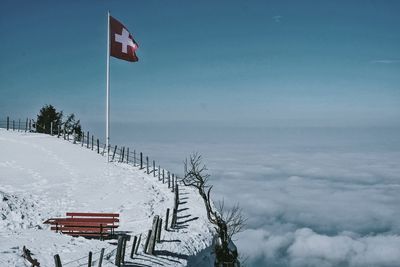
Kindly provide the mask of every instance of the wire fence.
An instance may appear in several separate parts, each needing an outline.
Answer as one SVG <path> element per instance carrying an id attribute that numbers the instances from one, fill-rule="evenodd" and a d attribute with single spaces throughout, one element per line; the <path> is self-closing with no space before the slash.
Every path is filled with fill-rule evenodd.
<path id="1" fill-rule="evenodd" d="M 46 134 L 59 138 L 71 143 L 88 149 L 104 157 L 108 157 L 109 162 L 115 162 L 124 163 L 138 168 L 147 174 L 157 178 L 159 182 L 167 183 L 172 192 L 175 192 L 175 203 L 170 216 L 168 208 L 165 216 L 158 216 L 165 224 L 165 230 L 170 227 L 174 227 L 176 220 L 177 207 L 179 202 L 178 187 L 179 180 L 178 176 L 156 164 L 154 160 L 150 161 L 149 157 L 140 152 L 126 146 L 110 145 L 107 148 L 105 143 L 88 131 L 82 131 L 79 133 L 69 131 L 60 125 L 54 128 L 51 123 L 50 130 L 43 125 L 39 125 L 35 120 L 30 118 L 13 120 L 8 117 L 5 119 L 0 119 L 0 128 L 4 128 L 8 131 L 27 132 Z M 116 257 L 117 248 L 109 248 L 108 251 L 104 251 L 103 257 L 100 257 L 102 250 L 91 252 L 91 257 L 95 257 L 99 258 L 91 262 L 94 267 L 100 260 L 104 261 L 108 261 L 114 264 L 110 259 L 115 256 Z M 88 266 L 89 255 L 74 259 L 62 264 L 62 266 Z M 138 233 L 142 239 L 149 239 L 148 230 Z M 132 249 L 134 243 L 125 247 L 127 249 Z M 136 245 L 139 247 L 141 241 Z M 145 251 L 146 249 L 145 244 L 143 246 Z"/>
<path id="2" fill-rule="evenodd" d="M 108 157 L 109 161 L 116 162 L 125 163 L 144 170 L 147 174 L 151 174 L 155 177 L 159 177 L 159 180 L 173 177 L 177 180 L 179 179 L 177 175 L 160 166 L 160 164 L 156 164 L 156 160 L 150 160 L 149 156 L 145 156 L 143 152 L 140 152 L 127 146 L 121 146 L 110 144 L 107 148 L 105 142 L 88 131 L 81 130 L 81 132 L 77 133 L 67 130 L 60 125 L 57 127 L 51 127 L 51 131 L 43 132 L 47 128 L 39 124 L 34 120 L 28 118 L 24 119 L 12 120 L 8 118 L 0 120 L 0 127 L 8 130 L 22 132 L 33 132 L 46 134 L 60 138 L 91 150 L 103 156 Z"/>

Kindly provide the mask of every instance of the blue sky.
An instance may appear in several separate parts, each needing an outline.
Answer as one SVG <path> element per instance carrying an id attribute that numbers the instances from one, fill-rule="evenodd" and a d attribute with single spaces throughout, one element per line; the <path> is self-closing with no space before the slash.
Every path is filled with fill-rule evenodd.
<path id="1" fill-rule="evenodd" d="M 111 63 L 111 121 L 149 121 L 160 122 L 183 121 L 211 121 L 219 123 L 276 126 L 397 126 L 400 118 L 400 15 L 400 2 L 394 1 L 119 1 L 1 1 L 0 6 L 2 13 L 0 24 L 1 45 L 0 54 L 0 112 L 3 116 L 24 117 L 35 114 L 43 104 L 52 104 L 68 113 L 74 112 L 85 123 L 104 121 L 106 40 L 106 12 L 110 8 L 111 14 L 127 26 L 140 46 L 138 53 L 140 61 L 135 64 L 112 58 Z"/>

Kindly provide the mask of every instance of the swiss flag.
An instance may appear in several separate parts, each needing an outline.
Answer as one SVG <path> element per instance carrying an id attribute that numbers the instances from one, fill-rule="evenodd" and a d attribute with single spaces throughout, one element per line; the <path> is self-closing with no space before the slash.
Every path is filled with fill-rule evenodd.
<path id="1" fill-rule="evenodd" d="M 117 58 L 129 61 L 134 62 L 138 61 L 138 58 L 135 53 L 138 47 L 138 45 L 135 41 L 132 36 L 124 25 L 114 18 L 110 16 L 110 55 Z"/>

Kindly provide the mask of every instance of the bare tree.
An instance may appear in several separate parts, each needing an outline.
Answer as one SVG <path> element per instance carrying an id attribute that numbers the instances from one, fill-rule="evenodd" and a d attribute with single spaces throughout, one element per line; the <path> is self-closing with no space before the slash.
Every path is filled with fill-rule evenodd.
<path id="1" fill-rule="evenodd" d="M 210 197 L 212 186 L 207 183 L 210 176 L 207 172 L 207 167 L 203 164 L 201 155 L 194 153 L 184 162 L 185 171 L 185 175 L 182 181 L 187 186 L 195 187 L 198 191 L 204 202 L 206 208 L 208 220 L 215 226 L 218 238 L 218 242 L 215 247 L 216 257 L 216 266 L 220 266 L 220 264 L 229 263 L 238 263 L 238 255 L 232 241 L 232 237 L 243 230 L 246 220 L 242 214 L 242 211 L 237 204 L 232 209 L 227 209 L 224 202 L 220 202 L 219 209 L 214 208 Z"/>

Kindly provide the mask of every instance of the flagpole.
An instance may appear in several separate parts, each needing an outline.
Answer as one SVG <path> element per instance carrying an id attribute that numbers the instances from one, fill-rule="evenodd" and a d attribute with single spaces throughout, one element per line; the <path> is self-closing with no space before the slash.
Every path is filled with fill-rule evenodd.
<path id="1" fill-rule="evenodd" d="M 110 69 L 109 65 L 110 63 L 110 13 L 108 10 L 107 17 L 107 65 L 106 69 L 107 67 L 106 73 L 107 71 L 106 78 L 106 140 L 107 158 L 107 162 L 109 162 L 109 137 L 110 129 L 109 125 L 110 117 L 109 119 L 110 111 L 110 93 L 109 89 L 110 83 L 109 75 Z"/>

